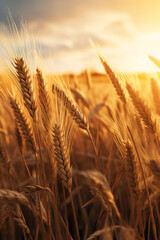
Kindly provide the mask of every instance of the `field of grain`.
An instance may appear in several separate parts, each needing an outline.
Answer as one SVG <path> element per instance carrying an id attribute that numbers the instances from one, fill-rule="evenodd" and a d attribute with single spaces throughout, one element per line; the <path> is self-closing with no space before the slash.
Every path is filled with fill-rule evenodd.
<path id="1" fill-rule="evenodd" d="M 115 74 L 105 60 L 100 55 L 97 61 L 101 61 L 107 74 L 93 73 L 86 71 L 80 75 L 69 74 L 62 76 L 47 75 L 37 66 L 36 71 L 31 75 L 27 62 L 23 56 L 12 58 L 12 68 L 0 75 L 0 210 L 0 239 L 4 240 L 39 239 L 60 240 L 101 239 L 105 240 L 118 239 L 123 240 L 160 239 L 160 156 L 160 130 L 159 126 L 160 110 L 160 90 L 158 74 L 150 75 L 145 74 L 137 75 L 131 75 Z M 156 58 L 150 59 L 157 64 Z"/>

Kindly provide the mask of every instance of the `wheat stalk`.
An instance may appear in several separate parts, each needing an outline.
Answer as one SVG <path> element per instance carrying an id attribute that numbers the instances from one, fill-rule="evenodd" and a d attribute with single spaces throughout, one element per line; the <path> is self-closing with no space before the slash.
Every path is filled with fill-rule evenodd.
<path id="1" fill-rule="evenodd" d="M 45 143 L 46 147 L 47 158 L 49 166 L 49 168 L 51 179 L 52 184 L 55 184 L 55 182 L 57 175 L 57 162 L 54 158 L 54 148 L 53 143 L 50 142 L 50 139 L 47 144 L 47 142 Z"/>
<path id="2" fill-rule="evenodd" d="M 156 112 L 159 116 L 160 114 L 160 95 L 159 97 L 160 93 L 160 89 L 157 82 L 154 78 L 151 78 L 151 86 L 152 94 L 155 106 Z"/>
<path id="3" fill-rule="evenodd" d="M 143 180 L 144 181 L 145 189 L 146 191 L 149 204 L 149 207 L 151 218 L 153 230 L 153 232 L 155 240 L 157 240 L 157 233 L 156 226 L 153 213 L 153 209 L 151 203 L 149 193 L 148 185 L 145 174 L 143 168 L 142 161 L 138 152 L 138 150 L 134 139 L 131 131 L 129 127 L 127 125 L 128 131 L 132 140 L 132 144 L 133 143 L 137 158 L 138 159 L 141 171 Z M 141 212 L 139 208 L 140 214 L 141 217 Z M 144 231 L 142 229 L 142 235 Z M 141 224 L 142 226 L 142 222 L 141 220 Z"/>
<path id="4" fill-rule="evenodd" d="M 156 191 L 154 191 L 154 192 L 150 194 L 150 200 L 152 204 L 154 204 L 156 199 L 157 202 L 160 195 L 160 191 L 158 190 Z M 144 210 L 149 207 L 149 203 L 148 199 L 146 199 L 143 205 L 143 210 Z"/>
<path id="5" fill-rule="evenodd" d="M 92 82 L 91 71 L 90 73 L 89 69 L 86 69 L 84 73 L 85 74 L 85 78 L 87 86 L 89 90 L 92 88 Z"/>
<path id="6" fill-rule="evenodd" d="M 24 148 L 23 143 L 23 138 L 22 133 L 19 127 L 17 120 L 15 120 L 15 129 L 16 137 L 20 152 L 22 153 L 23 151 L 23 146 Z"/>
<path id="7" fill-rule="evenodd" d="M 5 173 L 8 172 L 6 173 L 10 172 L 11 166 L 11 162 L 9 158 L 8 157 L 6 150 L 2 144 L 0 140 L 0 171 Z"/>

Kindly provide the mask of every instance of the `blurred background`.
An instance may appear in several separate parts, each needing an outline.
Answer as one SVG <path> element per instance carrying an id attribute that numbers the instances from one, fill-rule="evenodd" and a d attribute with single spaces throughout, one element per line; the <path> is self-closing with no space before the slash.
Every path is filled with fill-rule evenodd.
<path id="1" fill-rule="evenodd" d="M 44 0 L 0 0 L 0 38 L 4 33 L 2 25 L 9 27 L 7 15 L 9 10 L 20 32 L 22 28 L 21 23 L 23 22 L 30 36 L 30 41 L 36 41 L 36 45 L 40 48 L 45 65 L 47 73 L 60 73 L 69 72 L 78 73 L 87 68 L 103 72 L 103 68 L 100 63 L 93 48 L 90 43 L 90 39 L 100 48 L 103 55 L 107 60 L 117 71 L 132 72 L 146 72 L 155 71 L 156 67 L 150 61 L 147 56 L 152 55 L 158 58 L 160 57 L 160 16 L 159 12 L 160 4 L 160 0 L 134 0 L 81 0 Z M 16 48 L 16 38 L 15 43 Z"/>

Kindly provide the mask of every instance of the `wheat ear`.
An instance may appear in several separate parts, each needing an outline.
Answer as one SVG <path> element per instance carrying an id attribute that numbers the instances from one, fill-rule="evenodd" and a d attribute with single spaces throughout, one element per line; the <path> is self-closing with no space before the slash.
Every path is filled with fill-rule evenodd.
<path id="1" fill-rule="evenodd" d="M 11 214 L 13 210 L 13 206 L 10 205 L 12 204 L 9 204 L 5 203 L 1 205 L 0 212 L 0 230 L 2 228 L 5 223 L 7 219 Z"/>
<path id="2" fill-rule="evenodd" d="M 72 94 L 74 94 L 76 101 L 79 100 L 81 101 L 83 105 L 87 107 L 89 110 L 90 106 L 89 108 L 89 102 L 86 98 L 82 92 L 74 88 L 69 89 L 71 90 Z"/>
<path id="3" fill-rule="evenodd" d="M 145 126 L 145 127 L 149 129 L 151 133 L 155 134 L 156 132 L 156 121 L 155 123 L 152 119 L 151 110 L 149 108 L 142 99 L 141 97 L 140 99 L 139 93 L 135 90 L 133 88 L 130 84 L 127 83 L 126 86 L 132 101 L 139 115 L 139 116 L 143 122 Z"/>
<path id="4" fill-rule="evenodd" d="M 54 151 L 54 155 L 57 162 L 58 168 L 58 172 L 61 180 L 64 185 L 68 190 L 70 195 L 73 212 L 73 214 L 75 222 L 76 231 L 77 235 L 77 239 L 80 240 L 78 225 L 77 219 L 76 217 L 74 205 L 71 192 L 72 182 L 72 169 L 70 165 L 69 149 L 66 142 L 66 138 L 64 130 L 62 126 L 63 125 L 59 125 L 55 124 L 53 128 L 52 134 L 53 138 Z"/>
<path id="5" fill-rule="evenodd" d="M 22 204 L 26 206 L 31 209 L 31 207 L 28 199 L 21 193 L 16 191 L 5 189 L 0 189 L 0 202 L 2 203 L 6 202 L 10 203 L 15 202 L 17 204 Z"/>
<path id="6" fill-rule="evenodd" d="M 158 67 L 160 68 L 160 61 L 156 58 L 152 56 L 148 56 L 151 61 Z"/>
<path id="7" fill-rule="evenodd" d="M 98 115 L 99 111 L 105 106 L 106 106 L 106 103 L 105 102 L 101 102 L 97 104 L 96 104 L 91 110 L 88 116 L 88 120 L 91 121 L 94 116 L 97 115 Z"/>
<path id="8" fill-rule="evenodd" d="M 14 62 L 14 65 L 17 72 L 17 76 L 20 84 L 23 97 L 25 105 L 29 112 L 29 113 L 34 120 L 35 120 L 36 105 L 33 94 L 31 79 L 29 73 L 29 71 L 27 67 L 24 62 L 23 58 L 16 58 Z"/>
<path id="9" fill-rule="evenodd" d="M 128 181 L 129 187 L 132 193 L 135 197 L 137 199 L 139 199 L 141 195 L 140 178 L 140 171 L 137 159 L 136 158 L 136 157 L 130 142 L 128 141 L 124 143 L 125 147 L 125 151 L 124 162 L 125 171 Z"/>
<path id="10" fill-rule="evenodd" d="M 114 210 L 114 211 L 119 219 L 120 219 L 120 214 L 115 202 L 114 197 L 112 193 L 108 182 L 105 176 L 99 172 L 95 171 L 87 171 L 85 172 L 80 172 L 80 175 L 84 176 L 87 180 L 90 187 L 91 192 L 95 198 L 96 197 L 99 200 L 102 205 L 109 215 L 110 216 L 112 217 L 112 210 Z"/>
<path id="11" fill-rule="evenodd" d="M 57 86 L 53 85 L 52 86 L 52 92 L 58 96 L 58 98 L 62 100 L 64 104 L 64 105 L 67 109 L 72 118 L 78 126 L 78 127 L 87 131 L 90 138 L 96 155 L 95 162 L 97 169 L 99 169 L 99 165 L 97 155 L 98 153 L 95 145 L 91 134 L 89 129 L 89 125 L 88 121 L 84 115 L 73 101 L 70 100 L 64 92 L 64 91 L 58 88 Z"/>
<path id="12" fill-rule="evenodd" d="M 160 182 L 160 165 L 157 161 L 153 160 L 150 160 L 149 164 L 148 165 L 155 178 Z"/>
<path id="13" fill-rule="evenodd" d="M 125 171 L 127 178 L 129 187 L 131 192 L 137 201 L 137 214 L 139 214 L 140 227 L 142 234 L 143 238 L 144 236 L 144 231 L 142 222 L 141 207 L 141 200 L 140 202 L 142 190 L 141 188 L 140 169 L 139 163 L 135 153 L 131 144 L 129 141 L 126 141 L 125 144 L 125 158 L 124 156 L 125 161 L 124 168 L 125 166 Z"/>
<path id="14" fill-rule="evenodd" d="M 13 211 L 14 215 L 13 219 L 16 223 L 22 230 L 24 235 L 24 238 L 27 240 L 26 232 L 29 236 L 29 239 L 32 240 L 34 239 L 31 237 L 31 235 L 30 231 L 27 225 L 23 214 L 21 209 L 17 204 L 15 211 Z"/>
<path id="15" fill-rule="evenodd" d="M 126 104 L 126 98 L 123 90 L 118 79 L 115 75 L 114 73 L 105 60 L 100 56 L 98 57 L 100 58 L 102 65 L 103 63 L 103 66 L 111 81 L 117 93 L 117 94 L 123 103 Z"/>
<path id="16" fill-rule="evenodd" d="M 36 145 L 34 137 L 32 128 L 30 124 L 20 106 L 15 99 L 11 98 L 10 99 L 10 104 L 13 110 L 15 118 L 22 132 L 24 137 L 26 140 L 26 141 L 33 151 L 35 154 L 36 150 Z"/>
<path id="17" fill-rule="evenodd" d="M 38 82 L 39 98 L 41 110 L 42 115 L 42 119 L 45 130 L 48 132 L 49 126 L 50 126 L 51 110 L 51 104 L 50 97 L 45 85 L 43 75 L 42 77 L 42 73 L 37 67 L 37 74 L 36 74 Z"/>
<path id="18" fill-rule="evenodd" d="M 84 115 L 73 101 L 70 100 L 64 92 L 64 91 L 58 88 L 57 86 L 53 85 L 52 86 L 52 92 L 58 96 L 63 102 L 69 113 L 80 128 L 87 130 L 88 128 L 88 122 L 85 116 Z"/>
<path id="19" fill-rule="evenodd" d="M 59 177 L 60 175 L 61 180 L 66 187 L 71 191 L 72 183 L 72 169 L 70 165 L 70 159 L 68 149 L 66 143 L 64 132 L 62 127 L 55 124 L 54 128 L 53 129 L 53 133 L 54 151 L 55 155 L 58 165 Z"/>

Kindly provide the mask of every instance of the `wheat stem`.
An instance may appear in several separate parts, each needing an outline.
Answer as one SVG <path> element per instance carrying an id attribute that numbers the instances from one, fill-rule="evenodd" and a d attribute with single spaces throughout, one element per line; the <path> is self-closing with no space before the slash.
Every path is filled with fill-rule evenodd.
<path id="1" fill-rule="evenodd" d="M 69 191 L 71 202 L 73 212 L 75 224 L 76 230 L 77 239 L 80 240 L 79 230 L 77 218 L 75 207 L 72 195 L 73 194 Z"/>
<path id="2" fill-rule="evenodd" d="M 144 172 L 142 164 L 137 148 L 132 134 L 129 127 L 128 126 L 128 130 L 130 135 L 135 148 L 136 152 L 139 162 L 143 178 L 145 186 L 146 191 L 149 204 L 150 213 L 152 222 L 153 231 L 155 240 L 157 240 L 157 235 L 156 226 L 154 218 L 153 211 L 150 198 L 149 193 L 148 186 Z"/>

